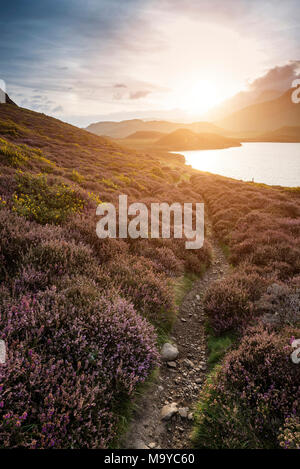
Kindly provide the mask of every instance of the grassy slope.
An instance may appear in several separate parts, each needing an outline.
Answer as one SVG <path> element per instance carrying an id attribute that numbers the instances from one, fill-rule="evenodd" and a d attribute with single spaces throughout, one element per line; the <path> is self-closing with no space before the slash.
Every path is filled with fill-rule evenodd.
<path id="1" fill-rule="evenodd" d="M 98 218 L 94 213 L 99 201 L 118 203 L 118 194 L 127 194 L 130 201 L 143 201 L 148 205 L 153 201 L 180 202 L 199 201 L 199 195 L 193 191 L 189 181 L 191 170 L 183 165 L 183 157 L 164 153 L 136 152 L 47 116 L 10 105 L 0 105 L 0 215 L 5 222 L 0 224 L 2 235 L 1 253 L 2 257 L 1 280 L 5 286 L 0 295 L 4 321 L 10 304 L 18 304 L 23 296 L 44 295 L 48 288 L 56 288 L 56 299 L 68 302 L 60 310 L 61 314 L 69 308 L 77 314 L 85 314 L 85 310 L 92 311 L 98 300 L 103 304 L 102 296 L 119 296 L 133 303 L 137 312 L 155 326 L 159 342 L 166 335 L 176 314 L 174 277 L 182 278 L 183 271 L 201 273 L 209 258 L 209 246 L 193 254 L 184 250 L 180 240 L 145 240 L 133 242 L 129 240 L 98 240 L 95 229 Z M 95 427 L 94 421 L 83 438 L 84 428 L 76 427 L 72 417 L 68 431 L 74 446 L 108 445 L 116 440 L 128 409 L 128 392 L 115 384 L 108 387 L 114 395 L 108 399 L 111 407 L 108 421 L 115 421 L 115 426 L 111 432 L 103 411 L 103 419 L 96 420 L 96 425 L 106 428 L 97 433 L 101 441 L 96 442 L 92 432 Z M 6 436 L 5 446 L 36 445 L 43 448 L 54 443 L 57 447 L 68 445 L 60 433 L 59 423 L 55 424 L 57 435 L 48 441 L 40 437 L 41 425 L 38 417 L 44 414 L 32 391 L 31 399 L 25 403 L 12 400 L 0 412 L 16 412 L 15 405 L 19 405 L 27 412 L 30 425 L 23 432 L 23 427 L 1 429 Z M 44 361 L 52 357 L 42 339 L 41 345 Z M 13 393 L 15 370 L 11 368 L 12 375 L 6 378 Z M 71 397 L 67 402 L 66 415 L 72 416 L 73 408 L 68 408 L 74 402 Z M 137 383 L 141 382 L 143 366 L 137 369 Z M 76 413 L 84 412 L 85 406 L 78 402 Z M 29 378 L 24 369 L 22 379 L 26 385 Z M 38 391 L 43 396 L 43 389 L 37 384 Z M 35 382 L 31 381 L 29 388 L 34 388 Z M 88 378 L 92 379 L 87 371 L 83 371 Z M 69 384 L 68 393 L 74 390 Z M 128 341 L 128 349 L 134 348 Z"/>

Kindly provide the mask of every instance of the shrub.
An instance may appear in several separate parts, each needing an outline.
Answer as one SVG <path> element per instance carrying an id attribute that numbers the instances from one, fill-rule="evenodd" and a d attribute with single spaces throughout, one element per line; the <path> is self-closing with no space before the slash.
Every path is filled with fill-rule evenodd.
<path id="1" fill-rule="evenodd" d="M 6 366 L 0 368 L 0 430 L 2 447 L 43 448 L 101 448 L 106 447 L 115 435 L 115 430 L 119 417 L 114 410 L 117 403 L 133 392 L 138 383 L 143 382 L 157 363 L 158 357 L 155 347 L 155 335 L 152 327 L 137 315 L 132 306 L 124 300 L 119 299 L 112 303 L 104 297 L 91 308 L 79 310 L 70 309 L 62 296 L 53 290 L 37 297 L 23 298 L 18 305 L 6 308 L 0 319 L 0 338 L 6 342 L 8 349 L 8 357 Z"/>
<path id="2" fill-rule="evenodd" d="M 21 148 L 3 139 L 0 139 L 0 152 L 1 158 L 4 163 L 15 167 L 19 167 L 20 166 L 28 161 L 28 157 L 25 152 L 21 150 Z"/>
<path id="3" fill-rule="evenodd" d="M 252 316 L 251 306 L 249 300 L 249 294 L 242 288 L 235 283 L 229 280 L 221 280 L 214 283 L 208 288 L 203 301 L 204 307 L 204 311 L 207 316 L 210 327 L 212 328 L 215 335 L 219 335 L 227 331 L 239 329 L 251 320 Z"/>
<path id="4" fill-rule="evenodd" d="M 95 215 L 95 211 L 94 210 L 90 217 L 86 211 L 84 215 L 80 214 L 75 215 L 73 219 L 65 224 L 65 237 L 70 240 L 76 243 L 81 243 L 84 239 L 84 243 L 92 247 L 95 256 L 99 262 L 104 264 L 112 258 L 118 258 L 121 254 L 125 255 L 129 248 L 128 244 L 124 240 L 111 238 L 101 239 L 96 235 L 96 224 L 98 220 Z"/>
<path id="5" fill-rule="evenodd" d="M 200 396 L 200 401 L 196 418 L 196 426 L 194 436 L 195 444 L 199 447 L 212 448 L 278 448 L 278 438 L 287 417 L 299 415 L 300 391 L 299 385 L 300 375 L 300 369 L 290 359 L 291 352 L 290 339 L 292 335 L 299 336 L 300 329 L 287 329 L 281 334 L 271 333 L 261 327 L 257 327 L 248 331 L 237 349 L 228 354 L 223 368 L 219 368 L 213 379 L 206 385 Z"/>
<path id="6" fill-rule="evenodd" d="M 292 417 L 288 417 L 285 421 L 278 438 L 279 443 L 281 448 L 286 449 L 296 449 L 300 450 L 300 422 L 299 417 L 294 416 Z"/>
<path id="7" fill-rule="evenodd" d="M 183 262 L 176 257 L 173 251 L 169 247 L 165 246 L 160 247 L 156 247 L 154 243 L 150 241 L 143 240 L 138 243 L 138 246 L 133 245 L 135 252 L 141 255 L 146 258 L 151 259 L 152 263 L 152 267 L 159 272 L 162 272 L 171 277 L 180 275 L 183 273 L 184 267 Z"/>
<path id="8" fill-rule="evenodd" d="M 119 290 L 121 295 L 130 300 L 134 305 L 136 310 L 159 328 L 170 329 L 172 323 L 175 317 L 176 309 L 173 292 L 164 274 L 160 274 L 156 272 L 151 261 L 143 257 L 129 256 L 111 260 L 107 266 L 112 279 L 112 284 Z"/>
<path id="9" fill-rule="evenodd" d="M 68 242 L 64 240 L 41 240 L 39 244 L 31 246 L 27 252 L 23 257 L 23 264 L 29 264 L 40 270 L 47 270 L 52 277 L 55 275 L 61 276 L 67 273 L 70 275 L 81 274 L 91 272 L 96 269 L 97 263 L 92 254 L 92 250 L 87 246 L 82 243 L 75 244 L 74 242 Z"/>
<path id="10" fill-rule="evenodd" d="M 106 178 L 102 178 L 101 182 L 106 186 L 113 190 L 114 190 L 118 189 L 118 186 L 110 179 Z"/>
<path id="11" fill-rule="evenodd" d="M 70 177 L 74 182 L 81 183 L 84 181 L 84 177 L 77 171 L 74 169 L 73 169 Z"/>
<path id="12" fill-rule="evenodd" d="M 57 224 L 63 222 L 73 214 L 82 211 L 84 204 L 83 200 L 73 188 L 61 182 L 48 183 L 46 175 L 33 175 L 29 173 L 19 173 L 17 177 L 18 186 L 13 198 L 13 210 L 29 219 L 34 220 L 42 224 L 51 223 Z"/>
<path id="13" fill-rule="evenodd" d="M 41 226 L 35 223 L 28 221 L 14 213 L 6 209 L 0 210 L 0 254 L 1 258 L 0 269 L 0 274 L 2 279 L 13 276 L 19 268 L 22 268 L 22 261 L 31 246 L 37 246 L 43 240 L 50 242 L 54 240 L 63 238 L 62 228 L 55 226 Z M 46 265 L 41 265 L 43 269 Z"/>

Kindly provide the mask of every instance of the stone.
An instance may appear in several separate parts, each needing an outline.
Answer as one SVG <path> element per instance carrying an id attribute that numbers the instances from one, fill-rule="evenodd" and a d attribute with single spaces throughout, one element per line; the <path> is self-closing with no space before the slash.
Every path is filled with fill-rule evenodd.
<path id="1" fill-rule="evenodd" d="M 178 411 L 179 415 L 183 418 L 187 418 L 188 416 L 188 409 L 189 411 L 188 407 L 182 407 L 178 409 Z"/>
<path id="2" fill-rule="evenodd" d="M 279 315 L 274 314 L 270 313 L 265 313 L 261 318 L 263 323 L 270 326 L 274 326 L 279 325 L 281 321 Z"/>
<path id="3" fill-rule="evenodd" d="M 156 443 L 154 442 L 150 442 L 148 445 L 148 446 L 150 449 L 154 449 L 156 447 Z"/>
<path id="4" fill-rule="evenodd" d="M 272 294 L 278 296 L 282 295 L 285 291 L 285 290 L 284 286 L 274 283 L 267 288 L 267 292 L 270 296 Z"/>
<path id="5" fill-rule="evenodd" d="M 0 340 L 0 364 L 5 364 L 6 360 L 6 345 L 4 340 Z"/>
<path id="6" fill-rule="evenodd" d="M 173 403 L 165 405 L 162 409 L 161 412 L 161 419 L 163 420 L 167 420 L 171 419 L 172 416 L 178 413 L 177 403 L 173 402 Z"/>
<path id="7" fill-rule="evenodd" d="M 186 319 L 185 318 L 181 318 L 181 321 L 185 323 L 186 321 Z"/>
<path id="8" fill-rule="evenodd" d="M 193 368 L 194 368 L 194 363 L 190 360 L 189 359 L 185 359 L 184 362 L 188 367 Z"/>
<path id="9" fill-rule="evenodd" d="M 162 348 L 161 352 L 161 356 L 163 360 L 168 362 L 173 361 L 178 357 L 179 353 L 177 346 L 169 343 L 165 343 Z"/>
<path id="10" fill-rule="evenodd" d="M 177 366 L 176 362 L 174 361 L 169 361 L 168 363 L 167 361 L 167 366 L 171 368 L 176 368 Z"/>
<path id="11" fill-rule="evenodd" d="M 188 420 L 193 420 L 193 414 L 191 411 L 188 415 Z"/>

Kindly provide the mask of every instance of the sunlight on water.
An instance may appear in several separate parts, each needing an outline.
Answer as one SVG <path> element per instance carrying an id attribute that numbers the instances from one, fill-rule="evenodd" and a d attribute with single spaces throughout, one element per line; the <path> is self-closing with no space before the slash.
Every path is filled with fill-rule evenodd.
<path id="1" fill-rule="evenodd" d="M 265 183 L 271 185 L 279 185 L 293 187 L 300 186 L 300 143 L 276 143 L 256 142 L 254 143 L 243 143 L 241 147 L 236 147 L 218 150 L 180 151 L 186 158 L 186 163 L 191 165 L 193 168 L 241 180 L 251 181 L 253 177 L 255 182 Z"/>

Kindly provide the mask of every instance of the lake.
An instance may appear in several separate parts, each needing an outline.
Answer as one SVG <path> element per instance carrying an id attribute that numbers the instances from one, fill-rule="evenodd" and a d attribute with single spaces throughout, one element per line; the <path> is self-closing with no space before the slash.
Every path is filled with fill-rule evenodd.
<path id="1" fill-rule="evenodd" d="M 251 181 L 253 177 L 255 182 L 263 183 L 271 185 L 277 185 L 293 187 L 300 186 L 300 143 L 288 143 L 249 142 L 243 143 L 241 147 L 235 147 L 218 150 L 208 150 L 184 151 L 176 152 L 184 155 L 186 159 L 186 163 L 196 169 L 246 181 Z"/>

